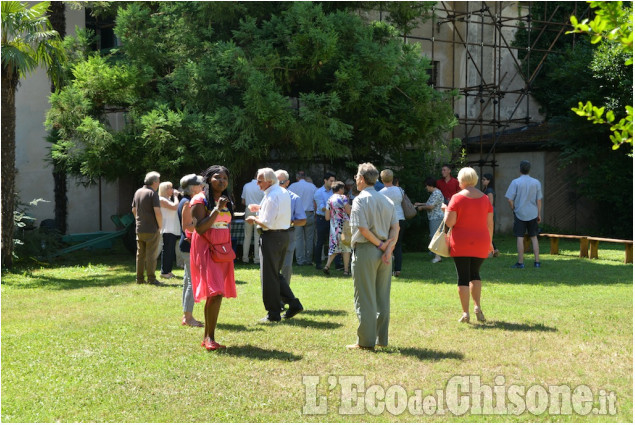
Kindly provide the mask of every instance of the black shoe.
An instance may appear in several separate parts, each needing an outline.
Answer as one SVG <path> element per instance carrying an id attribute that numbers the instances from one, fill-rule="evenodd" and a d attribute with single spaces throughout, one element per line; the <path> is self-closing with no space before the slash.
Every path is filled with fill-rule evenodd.
<path id="1" fill-rule="evenodd" d="M 290 308 L 283 314 L 282 318 L 286 320 L 292 318 L 304 310 L 302 306 L 300 306 L 300 307 L 296 309 L 292 309 Z"/>
<path id="2" fill-rule="evenodd" d="M 281 320 L 280 318 L 276 319 L 272 319 L 267 316 L 258 321 L 258 323 L 263 324 L 271 324 L 280 322 Z"/>

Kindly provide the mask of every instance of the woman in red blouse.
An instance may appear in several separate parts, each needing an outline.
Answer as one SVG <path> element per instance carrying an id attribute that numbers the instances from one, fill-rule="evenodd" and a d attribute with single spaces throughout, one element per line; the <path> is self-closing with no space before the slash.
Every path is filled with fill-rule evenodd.
<path id="1" fill-rule="evenodd" d="M 469 167 L 460 169 L 458 176 L 459 183 L 462 190 L 453 196 L 445 212 L 445 221 L 447 226 L 452 228 L 450 235 L 450 254 L 454 260 L 458 278 L 458 291 L 463 311 L 459 322 L 469 323 L 469 304 L 470 292 L 474 303 L 474 311 L 479 322 L 484 322 L 485 318 L 480 306 L 481 285 L 480 268 L 484 260 L 493 249 L 492 245 L 493 227 L 493 208 L 487 195 L 475 188 L 478 181 L 478 176 L 475 170 Z"/>

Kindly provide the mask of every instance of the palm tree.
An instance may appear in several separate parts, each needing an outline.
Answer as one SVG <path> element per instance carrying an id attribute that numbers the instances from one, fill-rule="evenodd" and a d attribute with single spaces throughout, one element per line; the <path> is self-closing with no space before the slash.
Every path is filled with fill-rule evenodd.
<path id="1" fill-rule="evenodd" d="M 12 263 L 15 195 L 15 95 L 20 79 L 31 73 L 40 66 L 45 67 L 49 76 L 53 81 L 56 87 L 60 87 L 60 80 L 63 74 L 61 65 L 64 57 L 58 33 L 51 29 L 47 14 L 50 5 L 48 1 L 39 3 L 29 8 L 27 3 L 16 1 L 2 1 L 1 6 L 1 40 L 2 82 L 1 101 L 2 110 L 1 151 L 1 162 L 2 182 L 1 186 L 2 220 L 2 241 L 1 254 L 3 267 L 10 267 Z"/>

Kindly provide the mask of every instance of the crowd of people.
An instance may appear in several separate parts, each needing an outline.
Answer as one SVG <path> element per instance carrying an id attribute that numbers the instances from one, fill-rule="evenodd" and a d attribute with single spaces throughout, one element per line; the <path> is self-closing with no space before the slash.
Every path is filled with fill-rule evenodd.
<path id="1" fill-rule="evenodd" d="M 250 247 L 253 241 L 253 261 L 259 265 L 263 305 L 266 312 L 260 323 L 273 323 L 292 318 L 305 309 L 290 287 L 294 257 L 298 266 L 313 265 L 328 275 L 339 257 L 343 276 L 353 276 L 354 304 L 359 323 L 356 342 L 346 348 L 371 350 L 388 345 L 391 278 L 400 276 L 402 271 L 402 242 L 406 221 L 402 204 L 406 196 L 392 170 L 379 171 L 370 163 L 359 164 L 355 179 L 337 180 L 333 173 L 325 173 L 322 187 L 317 188 L 303 171 L 297 171 L 293 185 L 286 170 L 258 169 L 251 181 L 244 185 L 241 198 L 245 211 L 242 262 L 249 262 Z M 235 208 L 228 191 L 230 172 L 225 166 L 213 165 L 199 175 L 189 174 L 180 179 L 180 192 L 169 182 L 160 182 L 159 172 L 148 172 L 142 187 L 135 193 L 132 204 L 137 236 L 136 282 L 160 284 L 155 275 L 157 256 L 161 253 L 161 278 L 175 278 L 172 272 L 178 253 L 184 264 L 182 305 L 183 309 L 182 326 L 204 327 L 202 346 L 209 351 L 225 348 L 216 339 L 215 331 L 223 298 L 235 298 L 237 294 L 234 273 L 235 254 L 232 247 L 230 230 Z M 441 179 L 427 178 L 425 184 L 429 196 L 427 202 L 414 202 L 415 210 L 427 212 L 430 237 L 439 229 L 449 229 L 447 242 L 457 275 L 458 293 L 462 310 L 459 322 L 470 322 L 469 305 L 471 296 L 477 320 L 483 322 L 485 318 L 481 305 L 481 286 L 480 269 L 486 258 L 499 255 L 493 243 L 494 223 L 494 195 L 492 174 L 483 174 L 480 191 L 477 187 L 479 178 L 475 170 L 469 167 L 462 168 L 455 179 L 449 164 L 444 164 Z M 513 181 L 505 195 L 514 214 L 514 233 L 518 239 L 518 260 L 513 268 L 523 268 L 523 238 L 527 232 L 533 243 L 536 267 L 540 267 L 537 238 L 542 198 L 540 182 L 529 176 L 530 164 L 523 160 L 520 165 L 521 176 Z M 193 317 L 194 304 L 204 302 L 204 323 Z M 343 243 L 342 233 L 350 228 L 349 243 Z M 436 253 L 431 263 L 439 263 L 443 259 Z"/>

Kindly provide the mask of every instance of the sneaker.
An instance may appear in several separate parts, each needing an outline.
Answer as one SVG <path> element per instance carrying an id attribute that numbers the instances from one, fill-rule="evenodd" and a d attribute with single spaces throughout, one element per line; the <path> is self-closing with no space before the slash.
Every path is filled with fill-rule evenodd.
<path id="1" fill-rule="evenodd" d="M 433 263 L 438 263 L 442 261 L 443 260 L 439 257 L 436 257 L 432 260 L 430 261 Z"/>
<path id="2" fill-rule="evenodd" d="M 517 263 L 512 266 L 511 267 L 515 269 L 524 269 L 524 263 Z"/>
<path id="3" fill-rule="evenodd" d="M 475 308 L 474 311 L 478 321 L 481 322 L 486 322 L 485 316 L 480 308 Z"/>
<path id="4" fill-rule="evenodd" d="M 534 266 L 535 268 L 539 268 L 541 267 L 541 263 L 539 262 L 534 262 Z"/>
<path id="5" fill-rule="evenodd" d="M 470 322 L 470 318 L 468 313 L 463 313 L 463 314 L 459 320 L 457 321 L 460 323 L 468 323 Z"/>

